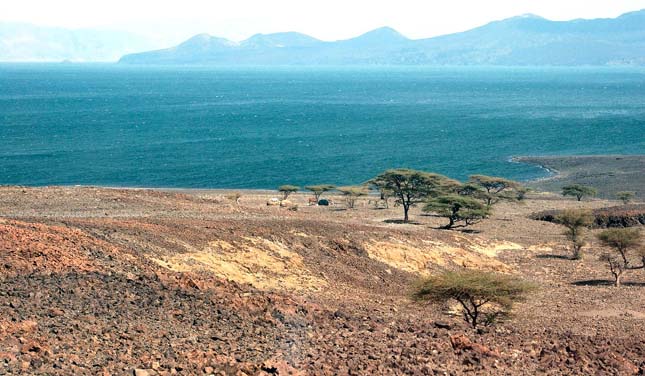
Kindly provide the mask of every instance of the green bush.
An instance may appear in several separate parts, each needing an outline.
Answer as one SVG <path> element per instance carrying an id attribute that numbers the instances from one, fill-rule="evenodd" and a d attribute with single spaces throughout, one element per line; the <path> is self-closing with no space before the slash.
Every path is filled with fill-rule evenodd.
<path id="1" fill-rule="evenodd" d="M 572 243 L 572 259 L 577 260 L 582 259 L 582 249 L 586 243 L 584 236 L 584 231 L 592 225 L 594 221 L 594 217 L 590 211 L 584 210 L 569 209 L 564 211 L 555 217 L 556 222 L 567 228 L 564 234 Z"/>
<path id="2" fill-rule="evenodd" d="M 508 314 L 515 302 L 524 300 L 527 294 L 536 287 L 533 285 L 509 275 L 466 269 L 458 271 L 447 271 L 421 280 L 415 288 L 413 298 L 418 301 L 429 301 L 444 303 L 454 300 L 458 302 L 463 309 L 463 317 L 474 329 L 481 323 L 488 325 L 493 324 L 499 316 Z"/>
<path id="3" fill-rule="evenodd" d="M 624 273 L 629 270 L 640 269 L 645 269 L 645 251 L 641 246 L 642 242 L 640 230 L 636 228 L 613 228 L 601 232 L 597 236 L 601 243 L 605 246 L 611 248 L 613 252 L 609 252 L 605 253 L 601 256 L 601 260 L 606 262 L 614 278 L 615 286 L 618 287 L 621 285 L 621 280 Z M 641 259 L 642 265 L 638 266 L 632 266 L 629 253 L 633 250 L 637 250 Z"/>

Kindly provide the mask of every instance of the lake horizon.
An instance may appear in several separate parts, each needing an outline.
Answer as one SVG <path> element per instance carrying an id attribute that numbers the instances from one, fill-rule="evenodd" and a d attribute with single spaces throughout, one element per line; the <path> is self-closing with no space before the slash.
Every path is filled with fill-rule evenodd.
<path id="1" fill-rule="evenodd" d="M 470 174 L 483 173 L 524 181 L 546 176 L 546 172 L 538 167 L 509 161 L 518 156 L 644 154 L 645 142 L 642 135 L 645 122 L 645 67 L 410 67 L 398 66 L 340 67 L 196 67 L 180 66 L 133 67 L 110 63 L 0 63 L 0 138 L 4 141 L 0 153 L 0 184 L 36 186 L 49 185 L 83 185 L 164 188 L 274 189 L 281 184 L 359 184 L 388 168 L 406 167 L 438 172 L 463 181 Z"/>

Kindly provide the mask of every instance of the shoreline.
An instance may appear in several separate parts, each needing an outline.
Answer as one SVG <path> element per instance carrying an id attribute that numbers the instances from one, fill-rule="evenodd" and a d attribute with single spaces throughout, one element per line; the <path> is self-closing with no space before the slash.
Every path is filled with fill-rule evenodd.
<path id="1" fill-rule="evenodd" d="M 529 183 L 549 180 L 556 179 L 562 175 L 562 172 L 558 170 L 543 163 L 541 163 L 533 159 L 545 158 L 549 157 L 529 156 L 510 157 L 509 161 L 513 163 L 519 163 L 534 166 L 547 172 L 548 176 L 532 179 L 527 180 L 523 182 Z M 562 156 L 563 159 L 568 157 Z"/>
<path id="2" fill-rule="evenodd" d="M 593 187 L 598 190 L 598 198 L 614 199 L 617 192 L 626 191 L 634 192 L 636 199 L 643 200 L 645 196 L 643 189 L 645 185 L 645 155 L 626 155 L 609 154 L 605 155 L 546 156 L 531 156 L 513 157 L 514 161 L 538 166 L 553 173 L 551 176 L 526 182 L 528 186 L 532 188 L 550 192 L 560 192 L 564 185 L 573 184 L 579 184 Z"/>
<path id="3" fill-rule="evenodd" d="M 600 183 L 607 184 L 603 179 L 611 180 L 612 177 L 620 176 L 625 190 L 638 191 L 640 187 L 645 186 L 645 155 L 608 154 L 604 155 L 541 156 L 515 156 L 508 159 L 508 163 L 519 163 L 536 167 L 546 172 L 547 176 L 520 181 L 525 185 L 548 192 L 559 192 L 561 185 L 574 182 L 591 185 Z M 155 187 L 99 185 L 72 184 L 68 185 L 36 185 L 2 184 L 0 187 L 39 188 L 57 187 L 62 188 L 89 188 L 138 191 L 149 190 L 162 192 L 192 194 L 207 193 L 225 193 L 234 192 L 262 194 L 275 194 L 280 192 L 276 189 L 256 188 L 227 188 L 223 187 L 203 188 L 177 187 Z M 615 188 L 603 196 L 601 191 L 601 198 L 616 192 Z M 308 193 L 304 188 L 297 193 Z"/>

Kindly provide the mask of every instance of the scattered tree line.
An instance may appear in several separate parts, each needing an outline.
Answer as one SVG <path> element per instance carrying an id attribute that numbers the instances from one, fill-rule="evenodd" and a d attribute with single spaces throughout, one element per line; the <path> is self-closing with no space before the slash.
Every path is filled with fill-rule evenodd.
<path id="1" fill-rule="evenodd" d="M 363 185 L 339 187 L 329 184 L 310 185 L 304 188 L 313 193 L 313 198 L 317 204 L 325 192 L 336 190 L 344 196 L 347 207 L 354 208 L 358 198 L 369 194 L 370 189 L 377 191 L 387 207 L 389 198 L 394 197 L 396 205 L 402 207 L 403 213 L 403 222 L 407 224 L 410 220 L 410 208 L 423 203 L 422 211 L 439 217 L 447 218 L 448 222 L 443 228 L 447 229 L 470 226 L 490 216 L 494 205 L 502 201 L 523 201 L 528 190 L 517 182 L 499 177 L 494 177 L 482 175 L 474 175 L 465 183 L 434 173 L 409 169 L 391 169 L 381 173 Z M 279 191 L 283 194 L 283 200 L 287 199 L 291 193 L 297 192 L 300 188 L 293 185 L 284 185 L 279 187 Z"/>
<path id="2" fill-rule="evenodd" d="M 465 227 L 478 222 L 490 216 L 493 205 L 503 200 L 518 201 L 524 199 L 526 191 L 519 183 L 504 178 L 479 175 L 472 175 L 466 184 L 439 174 L 407 169 L 391 169 L 380 174 L 368 182 L 381 192 L 385 192 L 396 198 L 396 203 L 403 207 L 403 222 L 409 222 L 409 211 L 411 207 L 423 203 L 422 211 L 445 218 L 449 221 L 443 228 Z"/>
<path id="3" fill-rule="evenodd" d="M 640 230 L 636 228 L 610 228 L 599 233 L 595 236 L 606 250 L 599 259 L 606 263 L 614 279 L 615 286 L 620 287 L 621 279 L 625 272 L 638 269 L 645 269 L 645 249 L 642 245 L 642 236 Z M 583 248 L 587 243 L 585 235 L 594 222 L 594 218 L 590 211 L 579 209 L 567 209 L 555 218 L 557 222 L 566 228 L 564 234 L 571 243 L 571 260 L 580 260 L 583 256 Z M 634 258 L 639 260 L 634 264 Z"/>

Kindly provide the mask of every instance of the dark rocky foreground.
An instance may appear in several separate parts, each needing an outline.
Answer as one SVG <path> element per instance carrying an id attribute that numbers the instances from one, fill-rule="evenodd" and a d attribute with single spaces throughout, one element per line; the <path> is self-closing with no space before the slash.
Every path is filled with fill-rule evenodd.
<path id="1" fill-rule="evenodd" d="M 446 232 L 417 226 L 403 229 L 370 222 L 368 209 L 358 209 L 364 220 L 356 221 L 332 212 L 315 218 L 305 212 L 286 213 L 246 207 L 243 212 L 220 201 L 154 192 L 78 191 L 79 208 L 101 201 L 97 210 L 113 212 L 125 201 L 132 212 L 98 217 L 81 210 L 61 217 L 39 216 L 0 219 L 0 374 L 122 375 L 221 374 L 227 375 L 350 374 L 363 375 L 386 374 L 450 375 L 473 374 L 627 375 L 645 372 L 645 334 L 642 329 L 645 316 L 645 275 L 630 274 L 623 289 L 617 290 L 605 285 L 606 272 L 593 255 L 574 267 L 569 261 L 547 255 L 564 251 L 557 247 L 546 250 L 547 238 L 521 249 L 501 253 L 499 260 L 541 286 L 541 290 L 527 302 L 517 307 L 514 317 L 479 335 L 466 327 L 458 317 L 445 315 L 445 307 L 416 305 L 408 300 L 408 287 L 417 276 L 368 257 L 366 241 L 395 237 L 425 238 L 449 242 Z M 301 255 L 304 267 L 326 284 L 314 290 L 262 289 L 225 279 L 203 269 L 173 271 L 151 260 L 188 254 L 210 240 L 230 241 L 249 236 L 270 239 Z M 46 190 L 6 192 L 2 210 L 15 213 L 40 202 L 42 212 L 53 213 L 58 205 Z M 518 229 L 525 223 L 544 232 L 552 224 L 518 219 Z M 73 210 L 74 203 L 65 199 L 65 210 Z M 139 210 L 156 214 L 151 217 L 138 215 Z M 499 220 L 506 227 L 506 211 Z"/>
<path id="2" fill-rule="evenodd" d="M 615 206 L 595 209 L 591 212 L 594 217 L 594 228 L 627 227 L 631 227 L 645 225 L 645 204 L 632 204 L 630 205 Z M 557 217 L 563 210 L 548 210 L 539 212 L 531 215 L 532 219 L 550 222 L 557 222 Z"/>

